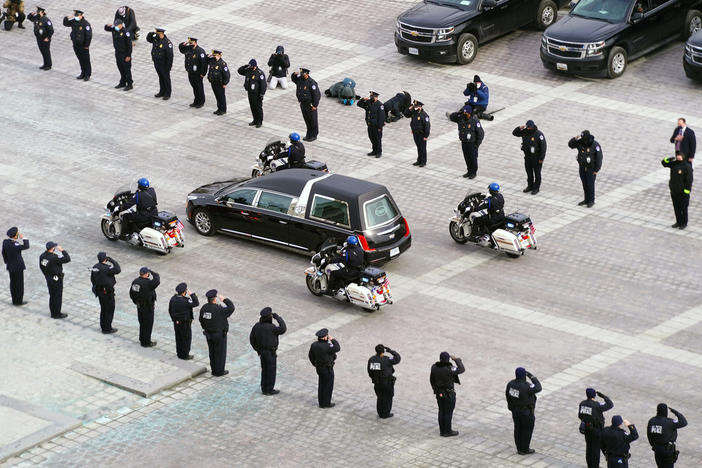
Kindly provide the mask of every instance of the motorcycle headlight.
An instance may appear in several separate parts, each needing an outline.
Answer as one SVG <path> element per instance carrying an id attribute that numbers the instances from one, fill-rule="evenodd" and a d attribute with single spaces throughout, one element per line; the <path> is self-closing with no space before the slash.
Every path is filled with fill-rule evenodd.
<path id="1" fill-rule="evenodd" d="M 437 33 L 436 40 L 437 41 L 445 41 L 450 40 L 450 36 L 454 31 L 455 27 L 450 27 L 452 28 L 445 28 L 437 30 L 436 35 Z"/>
<path id="2" fill-rule="evenodd" d="M 605 43 L 604 41 L 602 41 L 598 42 L 590 43 L 586 44 L 586 55 L 591 57 L 594 56 L 598 56 L 603 54 L 603 50 Z"/>

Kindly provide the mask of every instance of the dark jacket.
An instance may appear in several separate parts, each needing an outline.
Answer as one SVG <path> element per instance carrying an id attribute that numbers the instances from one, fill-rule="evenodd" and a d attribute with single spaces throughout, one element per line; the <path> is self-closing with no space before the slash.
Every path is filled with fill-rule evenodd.
<path id="1" fill-rule="evenodd" d="M 313 366 L 318 367 L 332 367 L 336 359 L 336 355 L 340 350 L 340 346 L 336 338 L 329 341 L 319 339 L 311 345 L 308 355 L 309 359 Z"/>
<path id="2" fill-rule="evenodd" d="M 189 321 L 193 320 L 193 308 L 199 306 L 199 301 L 195 293 L 192 293 L 189 297 L 176 294 L 172 296 L 169 302 L 169 314 L 173 322 L 180 321 Z"/>
<path id="3" fill-rule="evenodd" d="M 305 104 L 309 104 L 314 107 L 318 107 L 321 96 L 317 82 L 310 77 L 304 79 L 296 73 L 291 74 L 291 79 L 296 85 L 296 96 L 299 102 Z"/>
<path id="4" fill-rule="evenodd" d="M 690 127 L 686 127 L 683 135 L 683 139 L 680 143 L 680 151 L 689 159 L 693 159 L 695 155 L 696 149 L 696 137 L 694 132 Z M 670 142 L 675 144 L 675 137 L 678 136 L 682 127 L 678 126 L 674 131 L 671 137 Z"/>
<path id="5" fill-rule="evenodd" d="M 276 351 L 279 344 L 279 335 L 284 334 L 287 330 L 286 324 L 282 318 L 276 314 L 271 317 L 261 317 L 258 323 L 253 326 L 249 336 L 250 344 L 255 351 L 260 354 L 262 350 Z M 272 324 L 272 318 L 275 318 L 279 325 Z"/>
<path id="6" fill-rule="evenodd" d="M 71 28 L 70 37 L 75 47 L 89 48 L 92 38 L 92 29 L 89 22 L 83 18 L 79 22 L 64 16 L 63 25 Z"/>
<path id="7" fill-rule="evenodd" d="M 630 447 L 630 443 L 638 439 L 638 432 L 633 424 L 628 427 L 629 431 L 628 435 L 620 426 L 615 427 L 611 426 L 604 428 L 601 435 L 601 447 L 607 457 L 611 456 L 626 457 L 629 453 Z"/>
<path id="8" fill-rule="evenodd" d="M 2 256 L 8 272 L 15 272 L 22 271 L 26 269 L 22 256 L 21 251 L 29 249 L 29 239 L 8 239 L 3 240 L 2 251 Z"/>
<path id="9" fill-rule="evenodd" d="M 221 59 L 217 60 L 213 57 L 209 57 L 209 63 L 208 80 L 212 83 L 226 86 L 230 80 L 230 74 L 227 63 Z"/>
<path id="10" fill-rule="evenodd" d="M 237 73 L 245 77 L 244 88 L 249 94 L 257 96 L 263 96 L 267 89 L 267 83 L 263 71 L 258 68 L 254 68 L 248 65 L 244 65 L 238 68 Z"/>
<path id="11" fill-rule="evenodd" d="M 32 12 L 27 15 L 27 20 L 34 22 L 34 33 L 37 40 L 42 41 L 45 39 L 51 40 L 54 30 L 52 23 L 47 16 L 41 16 L 36 12 Z"/>
<path id="12" fill-rule="evenodd" d="M 347 268 L 360 271 L 365 266 L 365 253 L 363 249 L 360 245 L 348 245 L 341 251 L 340 255 L 334 256 L 329 263 L 343 263 Z"/>
<path id="13" fill-rule="evenodd" d="M 647 425 L 647 437 L 650 444 L 654 448 L 667 445 L 673 443 L 677 440 L 677 429 L 687 426 L 687 420 L 683 415 L 675 410 L 671 409 L 669 410 L 675 414 L 676 419 L 667 418 L 667 410 L 663 413 L 659 412 L 656 416 L 650 419 Z"/>
<path id="14" fill-rule="evenodd" d="M 683 194 L 686 189 L 689 193 L 691 191 L 693 180 L 693 172 L 691 164 L 687 160 L 677 161 L 676 159 L 668 158 L 664 158 L 661 162 L 664 167 L 670 167 L 670 172 L 669 187 L 672 194 Z"/>
<path id="15" fill-rule="evenodd" d="M 592 399 L 583 400 L 579 405 L 578 410 L 578 418 L 585 423 L 586 427 L 592 427 L 598 429 L 603 429 L 605 421 L 603 413 L 613 408 L 613 403 L 607 396 L 601 395 L 604 400 L 604 404 Z"/>
<path id="16" fill-rule="evenodd" d="M 588 142 L 581 139 L 571 138 L 568 144 L 569 148 L 577 149 L 578 153 L 576 158 L 580 166 L 586 170 L 590 170 L 594 172 L 599 172 L 602 164 L 603 156 L 599 143 L 591 135 Z"/>
<path id="17" fill-rule="evenodd" d="M 133 198 L 126 203 L 123 208 L 127 208 L 136 205 L 137 212 L 149 216 L 155 215 L 157 212 L 157 196 L 154 187 L 150 187 L 145 189 L 138 189 L 134 194 Z"/>
<path id="18" fill-rule="evenodd" d="M 507 385 L 505 393 L 509 411 L 514 411 L 533 410 L 537 399 L 536 394 L 542 390 L 542 386 L 536 377 L 532 376 L 531 379 L 531 384 L 526 381 L 526 379 L 512 379 Z"/>
<path id="19" fill-rule="evenodd" d="M 535 126 L 533 129 L 516 127 L 512 132 L 513 136 L 522 138 L 521 150 L 524 152 L 525 158 L 530 158 L 535 159 L 538 161 L 544 161 L 547 147 L 547 144 L 545 138 L 542 132 Z"/>
<path id="20" fill-rule="evenodd" d="M 119 274 L 121 271 L 119 264 L 112 258 L 108 257 L 107 260 L 112 265 L 105 263 L 98 263 L 93 266 L 91 270 L 91 282 L 93 286 L 93 292 L 97 297 L 98 293 L 109 294 L 114 292 L 114 286 L 116 283 L 115 275 Z"/>
<path id="21" fill-rule="evenodd" d="M 200 311 L 199 320 L 205 334 L 208 335 L 214 335 L 228 332 L 229 326 L 227 318 L 231 316 L 235 309 L 235 306 L 229 298 L 225 298 L 224 301 L 226 307 L 219 304 L 209 302 L 202 307 Z"/>
<path id="22" fill-rule="evenodd" d="M 152 278 L 137 277 L 131 284 L 129 295 L 134 304 L 138 306 L 144 304 L 153 304 L 157 298 L 156 289 L 160 284 L 160 277 L 158 273 L 150 271 Z"/>
<path id="23" fill-rule="evenodd" d="M 411 96 L 408 92 L 400 92 L 388 100 L 383 103 L 385 109 L 388 114 L 392 112 L 394 114 L 399 118 L 400 114 L 404 114 L 410 106 L 412 101 Z"/>
<path id="24" fill-rule="evenodd" d="M 151 53 L 153 64 L 164 66 L 169 71 L 171 70 L 173 61 L 173 47 L 171 42 L 165 34 L 162 39 L 154 32 L 149 32 L 146 37 L 147 42 L 152 43 L 152 48 Z"/>
<path id="25" fill-rule="evenodd" d="M 290 168 L 300 168 L 304 166 L 305 160 L 305 148 L 303 144 L 299 142 L 292 142 L 288 148 L 287 153 L 288 160 L 288 164 Z"/>
<path id="26" fill-rule="evenodd" d="M 429 137 L 431 126 L 430 119 L 427 113 L 422 109 L 421 112 L 415 109 L 411 111 L 407 111 L 403 114 L 410 119 L 410 128 L 412 133 L 420 135 L 425 138 Z"/>
<path id="27" fill-rule="evenodd" d="M 104 30 L 112 33 L 113 46 L 116 52 L 126 56 L 131 56 L 132 52 L 132 40 L 131 33 L 122 28 L 118 31 L 111 25 L 105 25 Z"/>
<path id="28" fill-rule="evenodd" d="M 203 48 L 189 44 L 180 43 L 179 46 L 179 50 L 185 57 L 184 63 L 186 72 L 196 74 L 204 76 L 207 74 L 208 62 L 207 56 Z"/>
<path id="29" fill-rule="evenodd" d="M 290 66 L 290 62 L 287 54 L 284 53 L 284 49 L 282 46 L 278 46 L 275 53 L 271 55 L 267 63 L 270 68 L 270 74 L 275 77 L 281 78 L 287 76 L 287 71 Z"/>
<path id="30" fill-rule="evenodd" d="M 365 121 L 368 127 L 380 129 L 385 125 L 385 109 L 383 104 L 379 100 L 365 99 L 357 100 L 357 106 L 361 108 L 365 109 Z"/>
<path id="31" fill-rule="evenodd" d="M 436 395 L 444 395 L 442 394 L 453 392 L 455 383 L 460 384 L 460 381 L 458 375 L 465 372 L 465 368 L 460 357 L 455 360 L 456 367 L 454 368 L 450 362 L 439 361 L 432 365 L 430 376 L 430 383 L 433 390 Z"/>
<path id="32" fill-rule="evenodd" d="M 500 221 L 504 219 L 504 199 L 501 193 L 494 193 L 487 197 L 483 201 L 476 209 L 476 211 L 483 210 L 487 210 L 488 218 L 492 224 Z"/>
<path id="33" fill-rule="evenodd" d="M 124 15 L 120 15 L 119 9 L 116 11 L 114 19 L 120 19 L 123 21 L 125 30 L 130 32 L 130 36 L 133 39 L 134 34 L 140 29 L 137 24 L 135 14 L 133 10 L 127 6 L 122 7 L 125 9 Z"/>
<path id="34" fill-rule="evenodd" d="M 392 350 L 385 351 L 390 354 L 390 356 L 384 355 L 383 356 L 375 355 L 369 358 L 367 368 L 368 374 L 375 385 L 388 385 L 394 379 L 393 375 L 395 371 L 393 367 L 401 362 L 401 356 L 396 351 Z"/>
<path id="35" fill-rule="evenodd" d="M 478 119 L 473 115 L 469 118 L 462 112 L 457 112 L 450 114 L 449 119 L 458 124 L 459 139 L 463 142 L 471 143 L 478 147 L 482 143 L 484 136 L 484 131 Z"/>
<path id="36" fill-rule="evenodd" d="M 40 255 L 39 260 L 40 269 L 46 278 L 48 279 L 54 276 L 63 276 L 63 264 L 69 263 L 71 260 L 68 252 L 64 250 L 60 258 L 56 253 L 45 251 Z"/>

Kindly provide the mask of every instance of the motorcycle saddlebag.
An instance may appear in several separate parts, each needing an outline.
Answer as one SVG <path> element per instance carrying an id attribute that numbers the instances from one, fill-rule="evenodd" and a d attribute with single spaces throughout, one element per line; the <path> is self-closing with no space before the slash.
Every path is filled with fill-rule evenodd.
<path id="1" fill-rule="evenodd" d="M 493 232 L 492 236 L 495 241 L 500 249 L 505 251 L 517 253 L 521 251 L 519 246 L 518 241 L 515 235 L 503 229 L 498 229 Z"/>
<path id="2" fill-rule="evenodd" d="M 531 223 L 530 217 L 520 213 L 513 213 L 506 216 L 505 221 L 505 228 L 511 230 L 520 231 L 524 231 L 528 230 Z"/>
<path id="3" fill-rule="evenodd" d="M 321 171 L 327 171 L 327 167 L 326 163 L 315 160 L 307 160 L 309 161 L 305 161 L 305 167 L 309 169 Z"/>

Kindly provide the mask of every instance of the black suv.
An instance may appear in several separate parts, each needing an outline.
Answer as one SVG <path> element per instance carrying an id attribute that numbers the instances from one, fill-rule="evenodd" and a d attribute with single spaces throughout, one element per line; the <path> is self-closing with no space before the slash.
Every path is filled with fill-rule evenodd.
<path id="1" fill-rule="evenodd" d="M 685 50 L 683 60 L 684 69 L 687 77 L 693 79 L 702 79 L 702 29 L 700 29 L 690 37 L 685 46 Z"/>
<path id="2" fill-rule="evenodd" d="M 479 45 L 534 22 L 539 29 L 545 29 L 557 20 L 557 10 L 569 0 L 427 0 L 404 12 L 397 19 L 395 37 L 396 48 L 401 54 L 418 56 L 439 62 L 454 62 L 465 64 L 472 62 L 477 54 Z"/>
<path id="3" fill-rule="evenodd" d="M 611 78 L 617 78 L 625 72 L 628 61 L 641 56 L 678 37 L 685 39 L 702 26 L 702 14 L 699 10 L 702 0 L 581 0 L 571 8 L 568 15 L 546 29 L 543 35 L 540 55 L 544 67 L 564 72 L 582 75 L 605 75 Z"/>

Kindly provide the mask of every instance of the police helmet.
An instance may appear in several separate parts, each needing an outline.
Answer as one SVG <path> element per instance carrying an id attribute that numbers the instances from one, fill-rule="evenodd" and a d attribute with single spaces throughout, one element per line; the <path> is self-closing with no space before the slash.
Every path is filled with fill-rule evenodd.
<path id="1" fill-rule="evenodd" d="M 294 132 L 289 135 L 290 142 L 299 142 L 300 140 L 300 136 L 298 133 Z"/>
<path id="2" fill-rule="evenodd" d="M 500 191 L 500 185 L 495 182 L 493 182 L 489 184 L 488 188 L 491 193 L 496 193 Z"/>
<path id="3" fill-rule="evenodd" d="M 140 178 L 138 181 L 138 188 L 149 188 L 150 184 L 148 179 L 144 178 Z"/>
<path id="4" fill-rule="evenodd" d="M 348 236 L 346 240 L 346 243 L 350 245 L 358 245 L 359 242 L 357 237 L 352 235 L 350 236 Z"/>

